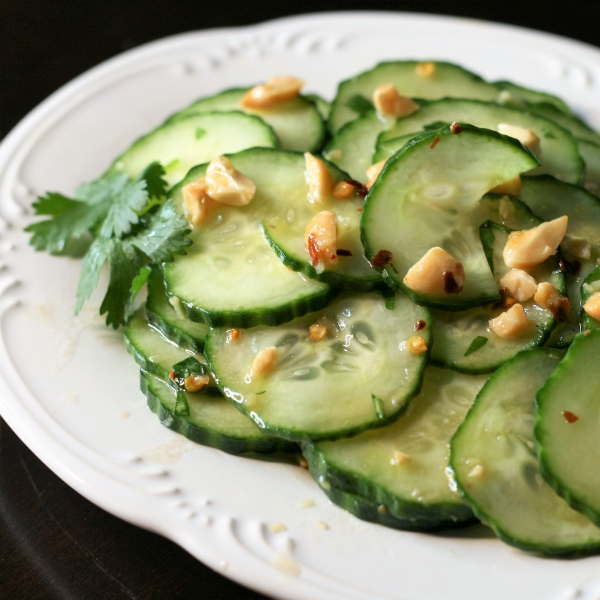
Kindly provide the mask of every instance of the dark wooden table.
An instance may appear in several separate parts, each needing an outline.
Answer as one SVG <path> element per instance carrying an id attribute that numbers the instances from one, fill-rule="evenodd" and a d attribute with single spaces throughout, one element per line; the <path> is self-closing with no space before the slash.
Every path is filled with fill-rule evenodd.
<path id="1" fill-rule="evenodd" d="M 501 2 L 421 0 L 417 1 L 305 0 L 301 3 L 262 3 L 234 0 L 227 2 L 138 0 L 0 0 L 0 139 L 45 97 L 72 78 L 96 64 L 131 47 L 164 36 L 195 29 L 249 24 L 299 12 L 363 8 L 452 14 L 506 22 L 560 34 L 600 46 L 600 3 L 589 0 L 556 4 L 541 1 Z M 36 600 L 57 599 L 165 599 L 195 598 L 247 600 L 265 598 L 216 574 L 169 541 L 121 521 L 80 497 L 40 462 L 0 418 L 0 598 Z"/>

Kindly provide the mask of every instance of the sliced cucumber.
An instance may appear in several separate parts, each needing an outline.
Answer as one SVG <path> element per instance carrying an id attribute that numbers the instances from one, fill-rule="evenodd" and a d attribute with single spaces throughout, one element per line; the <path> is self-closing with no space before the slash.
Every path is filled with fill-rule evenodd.
<path id="1" fill-rule="evenodd" d="M 291 442 L 266 436 L 253 422 L 245 417 L 220 395 L 215 395 L 214 391 L 189 393 L 179 392 L 185 396 L 189 409 L 189 416 L 176 415 L 177 394 L 165 381 L 147 372 L 142 371 L 141 380 L 141 389 L 147 398 L 148 406 L 158 417 L 162 424 L 196 443 L 216 448 L 232 454 L 252 453 L 267 454 L 278 452 L 298 452 L 298 447 Z"/>
<path id="2" fill-rule="evenodd" d="M 533 437 L 535 394 L 557 367 L 564 354 L 559 350 L 534 349 L 518 355 L 493 375 L 478 395 L 473 406 L 451 442 L 450 464 L 460 490 L 479 518 L 493 529 L 501 540 L 525 550 L 552 556 L 579 555 L 600 551 L 600 530 L 585 517 L 568 506 L 541 477 Z"/>
<path id="3" fill-rule="evenodd" d="M 205 338 L 208 332 L 209 328 L 206 324 L 193 322 L 186 318 L 184 314 L 179 314 L 170 303 L 167 296 L 162 271 L 154 268 L 148 279 L 148 295 L 146 303 L 146 312 L 148 320 L 163 336 L 181 348 L 195 353 L 203 351 Z"/>
<path id="4" fill-rule="evenodd" d="M 600 143 L 596 143 L 579 139 L 577 141 L 579 152 L 584 160 L 586 167 L 583 185 L 587 190 L 596 195 L 600 194 Z"/>
<path id="5" fill-rule="evenodd" d="M 324 122 L 319 112 L 312 101 L 302 96 L 297 97 L 281 105 L 266 110 L 248 109 L 241 106 L 240 102 L 242 98 L 250 88 L 238 88 L 224 91 L 213 96 L 200 99 L 170 117 L 167 122 L 176 121 L 194 115 L 217 111 L 241 111 L 259 117 L 273 129 L 280 143 L 282 149 L 303 152 L 311 152 L 319 150 L 323 143 L 326 131 Z M 198 164 L 207 160 L 204 159 L 193 164 Z"/>
<path id="6" fill-rule="evenodd" d="M 558 347 L 566 347 L 580 330 L 580 316 L 582 304 L 580 294 L 581 287 L 586 277 L 597 265 L 597 260 L 600 256 L 600 199 L 583 188 L 558 181 L 548 176 L 540 177 L 523 177 L 522 182 L 521 199 L 541 218 L 548 221 L 565 215 L 569 218 L 566 239 L 560 247 L 564 257 L 574 265 L 576 260 L 579 267 L 575 273 L 566 272 L 567 293 L 572 307 L 569 317 L 569 323 L 558 326 L 547 344 Z M 591 254 L 589 259 L 576 258 L 568 252 L 568 242 L 573 239 L 583 239 L 589 241 L 591 248 Z"/>
<path id="7" fill-rule="evenodd" d="M 575 338 L 562 362 L 537 394 L 535 434 L 542 473 L 547 482 L 574 508 L 584 514 L 600 527 L 600 478 L 597 467 L 600 456 L 598 441 L 600 433 L 599 409 L 600 370 L 595 367 L 600 353 L 600 330 L 596 329 L 585 334 L 580 334 Z"/>
<path id="8" fill-rule="evenodd" d="M 331 108 L 331 103 L 323 98 L 319 95 L 314 93 L 303 94 L 305 98 L 313 102 L 319 113 L 323 121 L 327 122 L 330 114 Z"/>
<path id="9" fill-rule="evenodd" d="M 422 134 L 405 145 L 386 165 L 368 195 L 361 224 L 362 235 L 367 257 L 372 260 L 381 250 L 392 253 L 391 261 L 383 269 L 384 277 L 389 284 L 397 289 L 403 289 L 417 302 L 447 310 L 461 310 L 498 301 L 499 293 L 479 239 L 479 223 L 472 217 L 478 213 L 478 201 L 490 189 L 533 167 L 537 160 L 515 140 L 491 131 L 464 125 L 461 133 L 455 134 L 450 127 Z M 459 294 L 426 295 L 414 292 L 404 285 L 403 279 L 408 270 L 432 248 L 440 246 L 462 263 L 465 271 L 464 290 Z M 431 148 L 434 138 L 439 141 Z"/>
<path id="10" fill-rule="evenodd" d="M 233 165 L 256 184 L 257 192 L 249 205 L 238 207 L 216 203 L 206 222 L 196 228 L 191 235 L 194 244 L 189 247 L 187 256 L 178 257 L 164 267 L 167 292 L 192 320 L 205 322 L 212 326 L 248 327 L 262 323 L 278 324 L 323 307 L 329 302 L 334 293 L 328 286 L 291 271 L 283 265 L 262 235 L 261 224 L 264 220 L 285 215 L 289 209 L 283 201 L 289 197 L 308 204 L 306 196 L 308 189 L 303 172 L 303 156 L 296 153 L 256 148 L 230 156 Z M 204 176 L 206 169 L 204 165 L 193 169 L 172 192 L 173 199 L 181 206 L 183 185 Z"/>
<path id="11" fill-rule="evenodd" d="M 419 62 L 415 61 L 383 62 L 372 69 L 340 83 L 332 108 L 329 121 L 330 130 L 335 134 L 344 124 L 356 118 L 370 102 L 374 91 L 379 85 L 393 83 L 403 96 L 430 99 L 447 97 L 470 98 L 492 101 L 496 99 L 499 93 L 499 88 L 486 82 L 478 76 L 454 64 L 443 62 L 434 62 L 435 70 L 429 77 L 420 76 L 418 69 Z"/>
<path id="12" fill-rule="evenodd" d="M 529 105 L 527 109 L 532 113 L 553 121 L 571 133 L 578 140 L 584 140 L 596 143 L 600 143 L 600 135 L 575 116 L 570 116 L 565 114 L 552 105 L 547 103 Z"/>
<path id="13" fill-rule="evenodd" d="M 407 117 L 397 120 L 396 125 L 382 133 L 378 139 L 382 142 L 400 136 L 423 131 L 431 123 L 449 123 L 453 122 L 468 123 L 480 127 L 497 130 L 499 124 L 509 124 L 532 130 L 540 139 L 541 153 L 539 157 L 540 166 L 534 173 L 549 173 L 564 181 L 577 184 L 582 180 L 585 165 L 579 154 L 576 141 L 569 132 L 552 121 L 531 113 L 493 103 L 489 103 L 473 100 L 453 99 L 449 98 L 425 103 L 418 111 Z"/>
<path id="14" fill-rule="evenodd" d="M 200 115 L 191 115 L 186 118 L 166 123 L 134 142 L 131 147 L 118 157 L 110 168 L 114 171 L 126 171 L 133 179 L 151 162 L 158 161 L 163 165 L 166 171 L 165 179 L 170 187 L 182 179 L 192 166 L 210 161 L 217 156 L 259 146 L 271 148 L 275 148 L 278 144 L 273 130 L 260 119 L 240 112 L 214 112 Z"/>
<path id="15" fill-rule="evenodd" d="M 472 519 L 472 514 L 456 490 L 449 485 L 446 470 L 448 463 L 448 447 L 449 441 L 466 414 L 477 393 L 487 380 L 486 376 L 469 376 L 429 366 L 425 373 L 422 390 L 410 403 L 406 412 L 394 423 L 384 428 L 365 432 L 353 438 L 305 445 L 303 450 L 314 480 L 367 499 L 376 506 L 383 504 L 391 515 L 404 521 L 408 528 L 420 521 L 436 528 L 447 522 L 457 522 Z"/>
<path id="16" fill-rule="evenodd" d="M 341 296 L 324 310 L 275 328 L 259 327 L 244 331 L 238 340 L 229 341 L 226 329 L 212 329 L 207 338 L 205 351 L 213 374 L 221 391 L 267 432 L 292 440 L 335 438 L 351 435 L 367 428 L 381 426 L 397 418 L 408 400 L 419 390 L 428 353 L 414 354 L 408 350 L 407 341 L 415 332 L 415 325 L 419 320 L 429 324 L 429 311 L 415 305 L 401 293 L 395 296 L 394 307 L 377 292 Z M 269 347 L 277 348 L 278 357 L 270 372 L 252 377 L 251 368 L 258 353 Z M 327 336 L 320 340 L 312 340 L 308 329 L 316 322 L 327 328 Z M 418 333 L 430 345 L 430 326 Z"/>
<path id="17" fill-rule="evenodd" d="M 494 81 L 494 85 L 498 87 L 505 94 L 500 94 L 498 100 L 500 103 L 519 108 L 534 108 L 529 105 L 548 104 L 563 114 L 572 117 L 574 116 L 571 110 L 565 102 L 558 97 L 546 92 L 535 90 L 507 81 Z"/>
<path id="18" fill-rule="evenodd" d="M 582 305 L 596 292 L 600 291 L 600 266 L 594 269 L 585 279 L 581 289 L 581 301 Z M 592 317 L 582 310 L 581 316 L 582 322 L 582 329 L 584 330 L 600 328 L 600 321 L 599 321 Z"/>
<path id="19" fill-rule="evenodd" d="M 434 343 L 431 360 L 437 364 L 468 373 L 487 373 L 495 370 L 522 350 L 541 345 L 547 340 L 557 322 L 550 311 L 539 307 L 532 299 L 521 303 L 530 323 L 529 330 L 517 338 L 509 339 L 502 338 L 493 333 L 488 323 L 507 309 L 500 306 L 482 307 L 460 312 L 434 311 Z M 501 279 L 510 269 L 504 264 L 503 253 L 510 230 L 489 221 L 481 228 L 486 230 L 487 235 L 481 237 L 484 248 L 489 244 L 490 253 L 493 258 L 494 274 L 499 289 Z M 565 294 L 565 280 L 555 257 L 528 272 L 538 282 L 548 281 L 553 284 L 561 293 Z M 537 219 L 532 224 L 529 211 L 524 211 L 524 217 L 515 229 L 526 229 L 537 225 L 542 221 Z M 513 201 L 514 214 L 517 215 L 519 203 Z M 514 217 L 513 224 L 518 220 Z"/>

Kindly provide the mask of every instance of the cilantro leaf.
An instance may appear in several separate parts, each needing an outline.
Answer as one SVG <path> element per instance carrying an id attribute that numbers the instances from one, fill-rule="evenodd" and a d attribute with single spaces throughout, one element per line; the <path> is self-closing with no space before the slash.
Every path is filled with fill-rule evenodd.
<path id="1" fill-rule="evenodd" d="M 155 199 L 164 198 L 167 194 L 168 185 L 164 178 L 165 174 L 165 170 L 159 162 L 153 162 L 146 167 L 138 177 L 136 181 L 146 181 L 146 188 L 150 199 Z"/>
<path id="2" fill-rule="evenodd" d="M 114 173 L 109 173 L 91 182 L 81 184 L 76 189 L 74 195 L 76 199 L 90 204 L 94 204 L 108 200 L 115 196 L 126 184 L 130 182 L 129 175 L 125 172 L 116 172 Z"/>
<path id="3" fill-rule="evenodd" d="M 132 291 L 134 279 L 140 274 L 141 269 L 145 267 L 145 258 L 135 247 L 126 241 L 110 240 L 111 247 L 108 257 L 110 272 L 109 286 L 100 308 L 100 314 L 107 314 L 106 325 L 112 325 L 115 329 L 126 322 L 131 313 L 134 296 Z"/>
<path id="4" fill-rule="evenodd" d="M 72 209 L 78 206 L 78 202 L 67 197 L 59 193 L 53 192 L 48 192 L 46 196 L 40 196 L 37 201 L 33 205 L 34 211 L 36 215 L 42 215 L 55 216 Z"/>
<path id="5" fill-rule="evenodd" d="M 482 348 L 482 347 L 486 345 L 489 340 L 483 336 L 476 336 L 473 340 L 466 351 L 463 356 L 466 357 Z"/>
<path id="6" fill-rule="evenodd" d="M 84 303 L 91 295 L 98 283 L 99 276 L 103 266 L 106 261 L 111 250 L 112 241 L 99 238 L 93 242 L 83 260 L 81 272 L 76 298 L 75 314 L 79 313 Z"/>
<path id="7" fill-rule="evenodd" d="M 177 213 L 175 204 L 171 199 L 162 205 L 159 211 L 145 218 L 145 227 L 138 235 L 131 237 L 131 243 L 147 256 L 153 262 L 172 262 L 174 254 L 186 254 L 184 248 L 192 243 L 188 236 L 190 232 L 187 220 L 181 215 Z"/>
<path id="8" fill-rule="evenodd" d="M 178 391 L 176 397 L 176 402 L 174 410 L 176 416 L 180 416 L 185 417 L 190 415 L 190 411 L 189 404 L 186 397 L 185 393 L 181 391 Z"/>
<path id="9" fill-rule="evenodd" d="M 145 266 L 140 269 L 139 274 L 134 278 L 131 285 L 131 289 L 132 299 L 134 299 L 142 288 L 148 279 L 152 271 L 150 267 Z"/>
<path id="10" fill-rule="evenodd" d="M 111 197 L 111 201 L 109 209 L 100 231 L 100 237 L 109 238 L 113 236 L 120 237 L 130 232 L 132 225 L 136 224 L 139 220 L 138 212 L 144 207 L 148 200 L 148 194 L 145 181 L 132 182 L 128 181 L 115 195 Z"/>

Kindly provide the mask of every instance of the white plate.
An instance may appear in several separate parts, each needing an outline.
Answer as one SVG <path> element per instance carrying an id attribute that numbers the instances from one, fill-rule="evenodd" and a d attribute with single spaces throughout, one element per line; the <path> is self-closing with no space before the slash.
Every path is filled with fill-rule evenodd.
<path id="1" fill-rule="evenodd" d="M 385 59 L 417 58 L 455 61 L 491 80 L 504 78 L 559 94 L 599 127 L 600 123 L 600 52 L 592 47 L 541 33 L 476 21 L 399 13 L 345 13 L 295 17 L 248 28 L 190 33 L 149 44 L 106 62 L 65 86 L 31 113 L 0 145 L 0 260 L 4 268 L 0 272 L 0 413 L 29 447 L 60 477 L 90 500 L 121 518 L 169 537 L 205 563 L 236 581 L 278 598 L 321 599 L 562 599 L 596 600 L 600 593 L 600 558 L 566 561 L 535 558 L 500 543 L 482 527 L 463 533 L 428 535 L 394 531 L 360 521 L 327 502 L 305 471 L 290 466 L 233 457 L 212 449 L 196 446 L 159 425 L 138 392 L 138 368 L 122 347 L 120 333 L 106 330 L 97 314 L 99 299 L 94 297 L 77 319 L 71 315 L 80 262 L 33 252 L 21 228 L 30 220 L 26 210 L 36 195 L 48 189 L 70 193 L 78 183 L 100 175 L 114 156 L 138 136 L 193 99 L 229 87 L 252 83 L 277 74 L 294 74 L 306 80 L 310 89 L 332 98 L 338 81 Z M 288 530 L 274 534 L 268 526 L 282 522 Z M 299 507 L 308 498 L 316 503 L 310 508 Z"/>

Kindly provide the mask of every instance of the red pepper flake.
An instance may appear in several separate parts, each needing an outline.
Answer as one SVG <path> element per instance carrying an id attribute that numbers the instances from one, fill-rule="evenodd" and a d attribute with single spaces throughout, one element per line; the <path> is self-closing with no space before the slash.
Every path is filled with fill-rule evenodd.
<path id="1" fill-rule="evenodd" d="M 444 290 L 446 294 L 457 294 L 461 293 L 463 288 L 457 282 L 454 275 L 451 271 L 443 271 L 444 286 Z"/>
<path id="2" fill-rule="evenodd" d="M 336 252 L 337 256 L 353 256 L 352 252 L 350 250 L 344 249 L 337 249 Z"/>
<path id="3" fill-rule="evenodd" d="M 430 146 L 430 149 L 434 149 L 436 145 L 437 145 L 441 138 L 439 137 L 441 136 L 435 136 Z"/>
<path id="4" fill-rule="evenodd" d="M 343 181 L 351 185 L 355 188 L 355 192 L 362 198 L 365 198 L 369 191 L 369 190 L 365 185 L 358 181 L 353 179 L 344 179 Z"/>
<path id="5" fill-rule="evenodd" d="M 382 268 L 389 263 L 390 263 L 393 258 L 393 255 L 391 251 L 385 250 L 381 249 L 383 250 L 379 250 L 370 263 L 373 267 L 378 268 Z"/>
<path id="6" fill-rule="evenodd" d="M 450 127 L 450 129 L 451 133 L 455 134 L 459 134 L 463 131 L 459 123 L 457 122 L 453 122 Z"/>
<path id="7" fill-rule="evenodd" d="M 171 380 L 175 381 L 175 378 L 176 374 L 174 370 L 170 370 L 169 376 Z"/>
<path id="8" fill-rule="evenodd" d="M 565 419 L 567 423 L 571 424 L 579 420 L 579 417 L 573 413 L 569 411 L 562 411 L 562 413 L 561 413 Z"/>
<path id="9" fill-rule="evenodd" d="M 567 297 L 562 297 L 557 305 L 551 305 L 548 307 L 554 316 L 557 322 L 560 323 L 569 322 L 569 315 L 571 308 L 570 302 Z"/>
<path id="10" fill-rule="evenodd" d="M 422 320 L 420 320 L 415 323 L 414 330 L 417 331 L 423 330 L 427 325 L 426 321 Z"/>
<path id="11" fill-rule="evenodd" d="M 317 266 L 319 262 L 320 258 L 320 251 L 318 247 L 314 233 L 309 233 L 307 241 L 307 247 L 311 260 L 311 266 Z"/>
<path id="12" fill-rule="evenodd" d="M 575 275 L 580 271 L 581 265 L 579 261 L 577 260 L 570 261 L 563 257 L 559 258 L 559 267 L 563 273 L 567 273 L 571 275 Z"/>
<path id="13" fill-rule="evenodd" d="M 358 207 L 360 208 L 357 208 L 357 212 L 361 213 L 363 212 L 363 208 L 362 207 Z"/>

